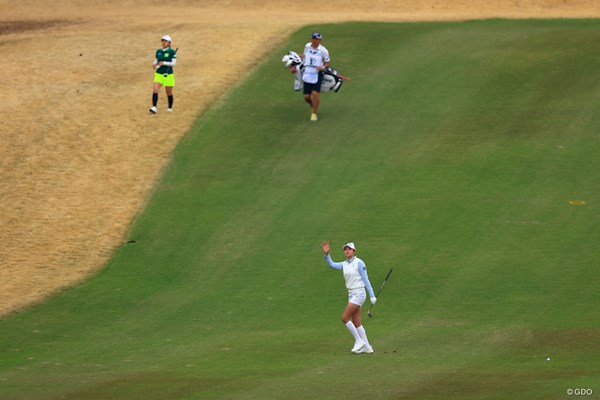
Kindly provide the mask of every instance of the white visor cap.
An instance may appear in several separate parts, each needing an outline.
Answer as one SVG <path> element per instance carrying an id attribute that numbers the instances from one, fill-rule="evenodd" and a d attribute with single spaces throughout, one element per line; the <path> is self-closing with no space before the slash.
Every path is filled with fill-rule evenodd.
<path id="1" fill-rule="evenodd" d="M 345 244 L 344 243 L 343 249 L 345 249 L 347 247 L 351 248 L 352 250 L 356 251 L 356 248 L 353 242 L 349 242 Z"/>
<path id="2" fill-rule="evenodd" d="M 165 40 L 169 42 L 172 42 L 172 38 L 168 35 L 163 35 L 165 36 L 162 36 L 161 40 Z"/>

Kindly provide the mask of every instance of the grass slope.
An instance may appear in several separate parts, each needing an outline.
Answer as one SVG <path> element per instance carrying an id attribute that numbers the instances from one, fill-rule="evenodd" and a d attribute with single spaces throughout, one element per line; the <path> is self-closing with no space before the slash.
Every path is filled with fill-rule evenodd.
<path id="1" fill-rule="evenodd" d="M 598 391 L 600 362 L 597 356 L 599 280 L 597 269 L 600 214 L 598 114 L 600 21 L 491 21 L 455 23 L 321 25 L 334 65 L 353 78 L 338 94 L 324 94 L 319 123 L 308 123 L 308 109 L 279 63 L 283 48 L 202 117 L 179 146 L 161 184 L 130 232 L 136 243 L 121 246 L 108 266 L 96 277 L 36 307 L 0 321 L 0 398 L 5 399 L 374 399 L 501 399 L 564 398 L 568 388 L 590 387 Z M 338 260 L 343 241 L 355 240 L 376 288 L 392 265 L 395 271 L 365 327 L 377 352 L 369 356 L 350 355 L 351 339 L 338 320 L 345 303 L 342 275 L 325 267 L 318 243 L 331 239 Z M 299 50 L 313 26 L 294 34 L 288 47 Z M 569 200 L 585 200 L 585 205 L 570 205 Z"/>

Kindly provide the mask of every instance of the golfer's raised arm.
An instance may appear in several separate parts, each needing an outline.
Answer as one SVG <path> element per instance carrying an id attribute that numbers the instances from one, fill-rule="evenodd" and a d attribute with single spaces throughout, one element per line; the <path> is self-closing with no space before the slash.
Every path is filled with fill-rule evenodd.
<path id="1" fill-rule="evenodd" d="M 339 262 L 337 263 L 332 260 L 330 255 L 328 254 L 324 256 L 329 266 L 334 269 L 339 270 L 343 270 L 343 262 Z"/>
<path id="2" fill-rule="evenodd" d="M 330 252 L 330 245 L 328 241 L 324 241 L 321 245 L 327 262 L 330 267 L 338 270 L 342 270 L 343 268 L 343 264 L 342 262 L 336 263 L 331 259 Z"/>

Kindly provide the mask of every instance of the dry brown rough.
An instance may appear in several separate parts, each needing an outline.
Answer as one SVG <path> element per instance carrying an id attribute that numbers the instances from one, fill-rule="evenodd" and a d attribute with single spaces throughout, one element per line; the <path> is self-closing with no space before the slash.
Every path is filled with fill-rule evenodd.
<path id="1" fill-rule="evenodd" d="M 600 17 L 600 3 L 592 0 L 396 0 L 330 0 L 320 3 L 319 13 L 308 11 L 305 2 L 274 0 L 246 0 L 212 1 L 175 0 L 168 2 L 148 0 L 21 0 L 17 2 L 0 0 L 0 50 L 3 54 L 4 95 L 0 107 L 2 126 L 0 136 L 0 316 L 41 301 L 48 295 L 77 282 L 99 269 L 122 241 L 134 216 L 142 208 L 176 144 L 202 110 L 241 78 L 257 53 L 266 53 L 282 42 L 290 32 L 303 25 L 327 22 L 368 20 L 381 21 L 456 20 L 498 17 L 517 18 Z M 159 45 L 159 37 L 166 32 L 174 37 L 174 46 L 181 48 L 177 68 L 176 111 L 172 114 L 147 115 L 150 100 L 153 52 Z"/>

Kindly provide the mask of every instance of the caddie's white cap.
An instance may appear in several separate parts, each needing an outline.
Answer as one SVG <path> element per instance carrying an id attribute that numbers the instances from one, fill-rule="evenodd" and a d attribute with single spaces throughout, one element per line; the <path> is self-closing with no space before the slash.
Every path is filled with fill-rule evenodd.
<path id="1" fill-rule="evenodd" d="M 163 35 L 165 36 L 162 36 L 161 40 L 165 40 L 169 42 L 172 42 L 172 38 L 168 35 Z"/>
<path id="2" fill-rule="evenodd" d="M 353 242 L 349 242 L 345 244 L 344 243 L 343 249 L 345 249 L 347 247 L 351 248 L 352 250 L 356 251 L 356 248 Z"/>

